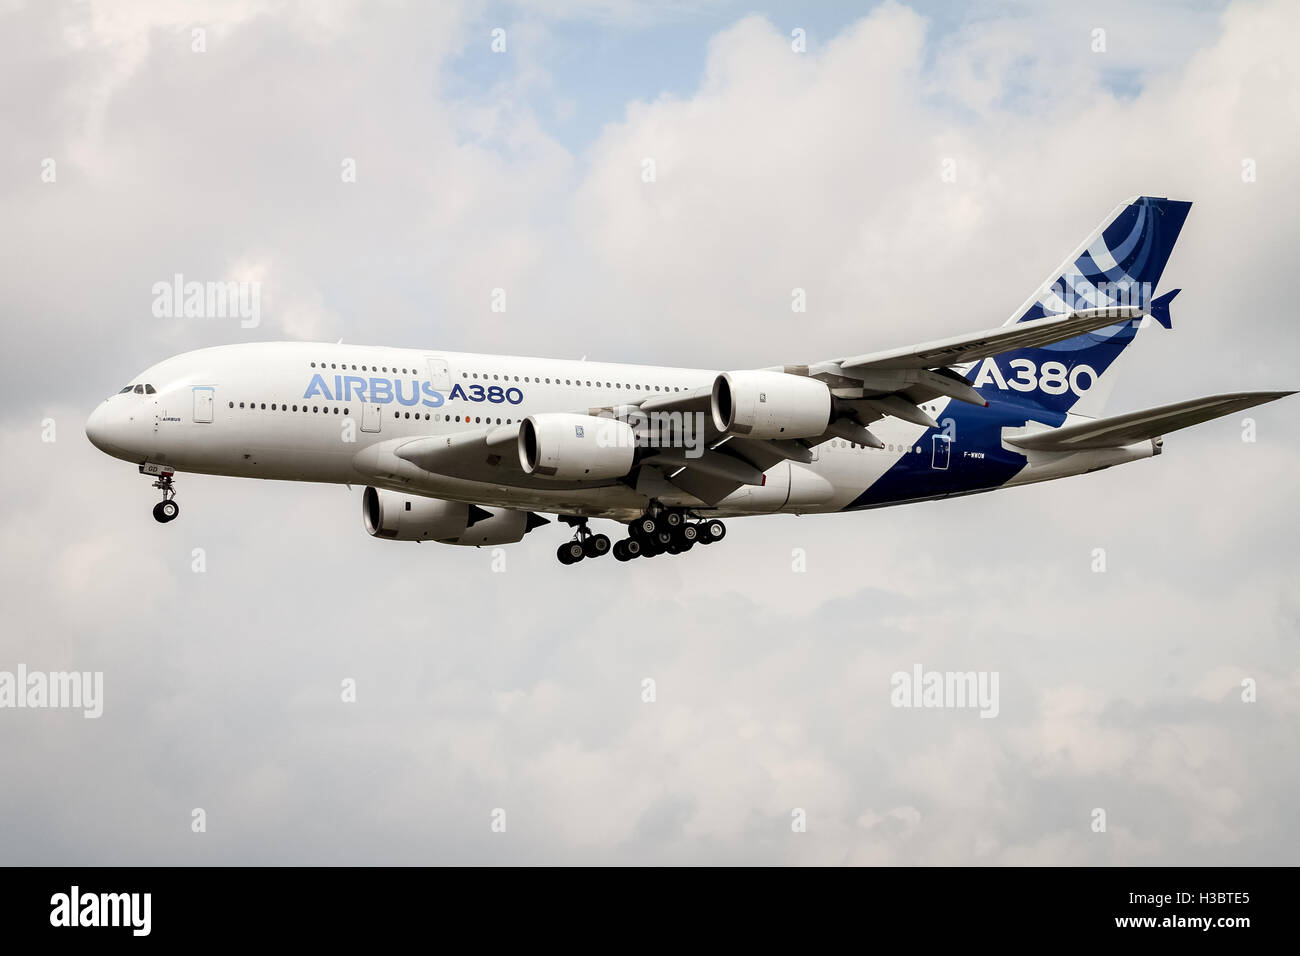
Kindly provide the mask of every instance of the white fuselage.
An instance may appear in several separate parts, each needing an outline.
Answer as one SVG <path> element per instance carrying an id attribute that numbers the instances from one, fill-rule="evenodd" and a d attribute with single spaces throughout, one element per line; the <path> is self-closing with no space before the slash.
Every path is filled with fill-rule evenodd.
<path id="1" fill-rule="evenodd" d="M 313 482 L 386 484 L 358 468 L 358 454 L 394 440 L 460 433 L 489 424 L 511 424 L 536 413 L 578 411 L 637 403 L 648 397 L 709 387 L 718 373 L 708 370 L 331 344 L 269 343 L 223 346 L 181 354 L 149 368 L 131 381 L 152 386 L 153 394 L 121 393 L 106 400 L 93 414 L 86 430 L 100 448 L 127 461 L 157 463 L 182 472 Z M 925 429 L 891 419 L 874 429 L 887 444 L 885 450 L 859 449 L 842 442 L 823 443 L 811 464 L 781 463 L 768 470 L 764 485 L 741 488 L 718 506 L 717 514 L 839 511 L 905 454 L 915 454 L 911 442 Z M 635 488 L 622 483 L 558 491 L 539 480 L 531 489 L 421 474 L 418 490 L 407 480 L 391 483 L 396 488 L 491 505 L 612 516 L 640 513 L 651 496 L 666 504 L 699 505 L 697 501 L 664 480 L 648 476 Z"/>

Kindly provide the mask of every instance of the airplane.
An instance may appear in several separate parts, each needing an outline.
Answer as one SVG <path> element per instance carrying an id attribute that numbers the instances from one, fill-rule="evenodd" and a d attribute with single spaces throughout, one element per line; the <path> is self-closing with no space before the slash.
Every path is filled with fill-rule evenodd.
<path id="1" fill-rule="evenodd" d="M 363 527 L 374 538 L 482 547 L 516 543 L 554 516 L 573 530 L 556 555 L 566 565 L 612 553 L 620 561 L 686 551 L 723 540 L 726 517 L 847 512 L 977 493 L 1092 472 L 1162 454 L 1164 434 L 1293 394 L 1290 390 L 1226 393 L 1098 419 L 1072 409 L 1098 386 L 1141 329 L 1155 324 L 1171 329 L 1170 303 L 1180 290 L 1154 294 L 1192 203 L 1140 195 L 1120 204 L 1002 326 L 966 335 L 806 364 L 726 371 L 308 342 L 243 343 L 190 351 L 152 366 L 94 409 L 85 432 L 99 450 L 137 465 L 162 494 L 153 516 L 165 524 L 179 515 L 174 476 L 179 472 L 363 486 Z M 589 528 L 589 519 L 608 519 L 626 526 L 618 541 Z"/>

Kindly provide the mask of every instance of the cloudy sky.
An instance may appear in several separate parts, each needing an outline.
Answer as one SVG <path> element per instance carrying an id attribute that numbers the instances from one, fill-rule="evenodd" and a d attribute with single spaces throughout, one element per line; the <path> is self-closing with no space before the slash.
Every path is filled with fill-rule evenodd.
<path id="1" fill-rule="evenodd" d="M 158 526 L 147 481 L 86 442 L 81 425 L 97 401 L 164 356 L 208 345 L 251 340 L 320 340 L 731 368 L 823 359 L 998 325 L 1118 201 L 1138 193 L 1195 201 L 1162 287 L 1182 286 L 1172 333 L 1153 328 L 1125 358 L 1112 412 L 1225 390 L 1300 385 L 1295 312 L 1287 291 L 1300 238 L 1299 8 L 1289 3 L 1104 3 L 1046 11 L 1021 3 L 834 5 L 585 2 L 495 4 L 211 2 L 0 2 L 0 318 L 3 322 L 0 669 L 103 671 L 105 713 L 0 709 L 0 863 L 1297 863 L 1300 708 L 1296 405 L 1256 409 L 1253 443 L 1236 416 L 1169 437 L 1162 458 L 1006 493 L 841 516 L 734 520 L 724 544 L 650 562 L 556 564 L 554 527 L 506 550 L 505 571 L 484 551 L 376 541 L 362 531 L 360 490 L 180 475 L 181 520 Z M 261 282 L 262 322 L 155 318 L 151 286 L 174 275 Z M 999 672 L 1000 714 L 892 708 L 890 674 L 913 668 Z M 791 314 L 793 287 L 807 289 L 808 313 Z M 507 290 L 506 312 L 491 311 L 492 289 Z"/>

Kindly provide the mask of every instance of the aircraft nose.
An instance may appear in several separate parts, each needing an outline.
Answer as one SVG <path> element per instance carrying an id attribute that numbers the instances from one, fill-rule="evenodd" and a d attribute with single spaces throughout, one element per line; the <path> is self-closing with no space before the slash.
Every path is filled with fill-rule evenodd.
<path id="1" fill-rule="evenodd" d="M 115 457 L 124 457 L 126 454 L 123 448 L 113 443 L 113 438 L 118 437 L 115 433 L 120 430 L 115 426 L 108 408 L 108 403 L 104 402 L 99 405 L 88 418 L 85 427 L 85 433 L 90 442 L 102 451 Z"/>
<path id="2" fill-rule="evenodd" d="M 106 403 L 101 403 L 90 415 L 85 426 L 85 432 L 91 443 L 101 450 L 105 450 L 106 441 L 104 436 L 106 431 L 105 423 L 106 415 L 105 411 Z"/>

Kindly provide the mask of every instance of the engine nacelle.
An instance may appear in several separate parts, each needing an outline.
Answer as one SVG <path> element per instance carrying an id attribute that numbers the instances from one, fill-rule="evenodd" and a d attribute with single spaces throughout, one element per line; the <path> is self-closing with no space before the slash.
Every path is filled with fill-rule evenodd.
<path id="1" fill-rule="evenodd" d="M 468 546 L 498 545 L 518 542 L 532 528 L 547 521 L 524 511 L 501 508 L 484 508 L 464 503 L 367 487 L 363 495 L 363 517 L 367 532 L 372 536 L 395 540 L 413 541 L 431 540 L 445 544 Z"/>
<path id="2" fill-rule="evenodd" d="M 367 487 L 363 495 L 363 516 L 367 532 L 372 536 L 400 540 L 426 540 L 443 541 L 457 538 L 467 530 L 469 518 L 469 504 Z"/>
<path id="3" fill-rule="evenodd" d="M 521 422 L 518 440 L 518 450 L 521 467 L 527 474 L 559 480 L 602 480 L 622 477 L 632 468 L 636 449 L 635 433 L 629 424 L 618 419 L 567 413 L 544 413 L 527 417 Z"/>
<path id="4" fill-rule="evenodd" d="M 776 372 L 757 370 L 721 373 L 715 380 L 712 391 L 711 408 L 715 426 L 722 432 L 760 439 L 792 439 L 816 437 L 823 434 L 831 421 L 832 397 L 828 387 L 817 379 Z"/>

